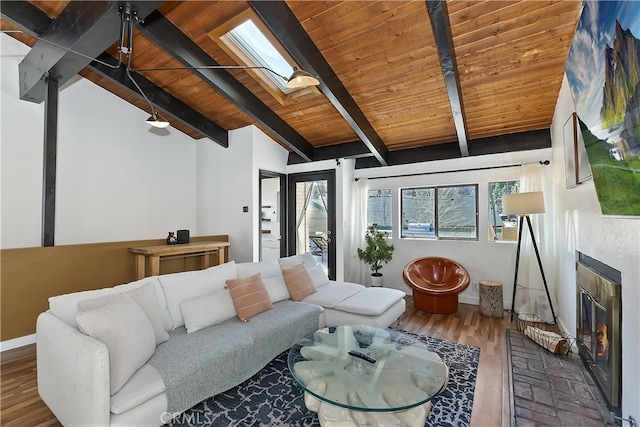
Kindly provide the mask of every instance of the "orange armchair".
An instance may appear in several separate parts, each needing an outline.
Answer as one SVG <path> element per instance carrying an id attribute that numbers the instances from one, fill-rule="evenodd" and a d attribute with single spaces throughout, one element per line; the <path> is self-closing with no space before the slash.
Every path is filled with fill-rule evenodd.
<path id="1" fill-rule="evenodd" d="M 466 289 L 470 282 L 469 274 L 463 266 L 452 260 L 441 257 L 425 257 L 414 260 L 407 264 L 403 271 L 403 278 L 406 284 L 412 288 L 414 306 L 420 310 L 433 313 L 455 313 L 458 309 L 458 294 Z"/>

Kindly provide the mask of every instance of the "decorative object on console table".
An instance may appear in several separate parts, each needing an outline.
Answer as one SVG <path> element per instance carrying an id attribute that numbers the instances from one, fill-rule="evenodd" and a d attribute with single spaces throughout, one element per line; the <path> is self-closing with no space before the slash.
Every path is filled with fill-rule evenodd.
<path id="1" fill-rule="evenodd" d="M 368 227 L 365 237 L 366 245 L 364 250 L 360 248 L 357 249 L 358 258 L 365 263 L 370 265 L 372 273 L 372 286 L 382 287 L 382 273 L 379 272 L 383 265 L 391 261 L 393 254 L 394 246 L 388 243 L 388 239 L 386 234 L 378 230 L 378 225 L 374 223 Z"/>
<path id="2" fill-rule="evenodd" d="M 177 243 L 180 244 L 188 244 L 190 241 L 190 235 L 189 230 L 177 230 Z"/>
<path id="3" fill-rule="evenodd" d="M 517 284 L 521 245 L 524 222 L 526 220 L 542 278 L 553 318 L 553 323 L 557 324 L 557 319 L 553 307 L 537 244 L 535 238 L 529 215 L 532 214 L 544 213 L 545 211 L 543 194 L 541 191 L 531 192 L 512 194 L 503 196 L 503 213 L 507 215 L 519 215 L 519 225 L 513 289 L 511 311 L 511 322 L 513 322 L 514 309 Z"/>
<path id="4" fill-rule="evenodd" d="M 177 244 L 177 240 L 174 232 L 169 232 L 168 235 L 167 240 L 166 238 L 167 245 L 172 245 Z"/>

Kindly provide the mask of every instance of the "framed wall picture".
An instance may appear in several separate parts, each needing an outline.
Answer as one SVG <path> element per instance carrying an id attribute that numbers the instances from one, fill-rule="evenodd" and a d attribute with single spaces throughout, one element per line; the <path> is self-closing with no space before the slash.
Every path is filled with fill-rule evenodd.
<path id="1" fill-rule="evenodd" d="M 588 179 L 592 176 L 588 158 L 584 143 L 582 139 L 582 133 L 579 131 L 577 114 L 574 112 L 565 123 L 563 127 L 565 162 L 565 173 L 566 187 L 571 188 Z"/>
<path id="2" fill-rule="evenodd" d="M 600 1 L 587 0 L 583 2 L 582 14 L 565 63 L 565 70 L 577 116 L 578 149 L 586 148 L 591 173 L 585 173 L 580 164 L 581 153 L 578 152 L 577 175 L 576 183 L 586 176 L 592 177 L 602 214 L 612 216 L 631 216 L 640 217 L 640 176 L 638 164 L 640 153 L 640 106 L 637 87 L 638 83 L 640 32 L 640 1 L 626 1 L 622 0 Z M 565 135 L 570 134 L 567 128 Z"/>

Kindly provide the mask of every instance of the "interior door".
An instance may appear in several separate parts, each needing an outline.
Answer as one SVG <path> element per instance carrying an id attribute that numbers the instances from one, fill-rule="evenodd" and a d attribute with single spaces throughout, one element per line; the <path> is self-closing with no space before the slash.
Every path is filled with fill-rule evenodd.
<path id="1" fill-rule="evenodd" d="M 260 244 L 260 260 L 267 260 L 276 259 L 286 255 L 286 239 L 285 235 L 286 231 L 285 197 L 286 185 L 286 176 L 273 172 L 261 170 L 260 173 L 260 236 L 259 240 Z"/>
<path id="2" fill-rule="evenodd" d="M 289 206 L 288 211 L 290 220 L 288 224 L 288 253 L 292 255 L 310 252 L 318 262 L 322 264 L 330 279 L 335 279 L 335 242 L 333 238 L 335 231 L 335 170 L 294 174 L 288 176 L 288 194 Z"/>

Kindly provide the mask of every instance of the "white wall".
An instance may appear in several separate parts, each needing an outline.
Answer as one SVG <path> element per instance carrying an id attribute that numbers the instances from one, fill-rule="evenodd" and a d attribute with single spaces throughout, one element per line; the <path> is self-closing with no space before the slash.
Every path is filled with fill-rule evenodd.
<path id="1" fill-rule="evenodd" d="M 1 222 L 0 248 L 39 246 L 41 241 L 41 222 L 43 153 L 44 105 L 18 101 L 18 64 L 30 49 L 3 34 L 0 37 L 0 117 L 1 121 L 0 138 Z"/>
<path id="2" fill-rule="evenodd" d="M 204 234 L 228 234 L 230 242 L 229 259 L 238 262 L 253 261 L 253 245 L 256 238 L 254 212 L 257 209 L 253 203 L 253 179 L 251 158 L 252 152 L 253 127 L 246 127 L 229 132 L 229 148 L 224 148 L 218 145 L 212 146 L 207 145 L 205 151 L 200 143 L 198 153 L 199 161 L 204 162 L 199 169 L 199 180 L 202 191 L 198 196 L 198 212 L 199 222 L 207 232 Z M 248 212 L 243 212 L 244 206 L 248 207 Z"/>
<path id="3" fill-rule="evenodd" d="M 262 237 L 261 229 L 264 227 L 260 220 L 262 213 L 260 207 L 260 170 L 278 173 L 282 174 L 286 174 L 286 166 L 288 158 L 288 150 L 276 143 L 259 129 L 255 127 L 251 126 L 253 134 L 252 148 L 253 146 L 252 161 L 253 165 L 251 174 L 253 195 L 252 202 L 252 209 L 253 233 L 255 240 L 253 241 L 251 262 L 260 260 L 260 241 Z M 267 228 L 271 228 L 273 231 L 271 237 L 280 237 L 280 223 L 272 221 Z M 264 204 L 269 204 L 273 206 L 272 213 L 276 209 L 277 201 L 263 201 Z M 281 197 L 286 195 L 287 188 L 280 188 Z M 278 214 L 282 217 L 286 216 L 286 212 L 281 212 Z M 274 185 L 279 186 L 279 182 L 275 180 Z M 271 219 L 275 219 L 275 215 L 271 215 Z M 281 244 L 287 243 L 281 241 Z"/>
<path id="4" fill-rule="evenodd" d="M 574 336 L 576 328 L 576 275 L 575 268 L 577 250 L 622 272 L 622 350 L 623 392 L 622 413 L 624 417 L 633 416 L 636 420 L 640 419 L 640 367 L 638 356 L 640 352 L 640 311 L 638 307 L 640 300 L 640 218 L 608 217 L 601 214 L 593 181 L 591 179 L 571 189 L 565 187 L 563 136 L 563 125 L 575 109 L 570 93 L 568 82 L 565 76 L 559 97 L 552 125 L 553 157 L 554 199 L 557 238 L 558 270 L 556 280 L 556 294 L 560 319 Z"/>
<path id="5" fill-rule="evenodd" d="M 511 308 L 516 242 L 496 242 L 488 239 L 489 215 L 488 182 L 520 180 L 520 166 L 504 167 L 508 165 L 536 162 L 550 158 L 552 150 L 546 149 L 519 153 L 502 154 L 398 166 L 354 171 L 355 177 L 368 177 L 368 189 L 392 189 L 393 229 L 392 243 L 395 248 L 392 261 L 383 266 L 384 286 L 396 288 L 411 293 L 411 289 L 403 282 L 402 271 L 407 263 L 414 259 L 426 256 L 443 256 L 460 262 L 469 272 L 472 282 L 476 283 L 482 280 L 494 280 L 503 283 L 503 298 L 505 308 Z M 479 241 L 460 241 L 399 238 L 399 216 L 400 209 L 399 192 L 400 188 L 419 186 L 454 185 L 459 184 L 478 184 Z M 459 297 L 460 302 L 478 304 L 478 292 L 471 285 Z M 460 172 L 451 172 L 457 169 L 464 170 Z M 489 169 L 469 170 L 477 168 Z"/>
<path id="6" fill-rule="evenodd" d="M 255 126 L 248 126 L 229 132 L 229 148 L 224 148 L 209 141 L 199 141 L 197 150 L 198 190 L 197 204 L 198 230 L 203 234 L 228 234 L 230 238 L 229 258 L 239 262 L 258 261 L 260 240 L 259 173 L 260 169 L 280 173 L 285 173 L 288 151 L 277 144 Z M 248 212 L 242 211 L 246 205 Z"/>
<path id="7" fill-rule="evenodd" d="M 62 88 L 59 95 L 55 245 L 158 238 L 165 238 L 168 232 L 184 228 L 194 231 L 196 227 L 196 201 L 195 144 L 191 138 L 171 128 L 158 134 L 152 133 L 144 122 L 149 114 L 130 105 L 87 80 L 79 78 Z M 41 245 L 43 142 L 44 105 L 20 100 L 18 90 L 18 64 L 29 49 L 3 33 L 0 37 L 2 81 L 1 92 L 2 115 L 1 120 L 2 193 L 1 248 L 32 247 Z"/>

